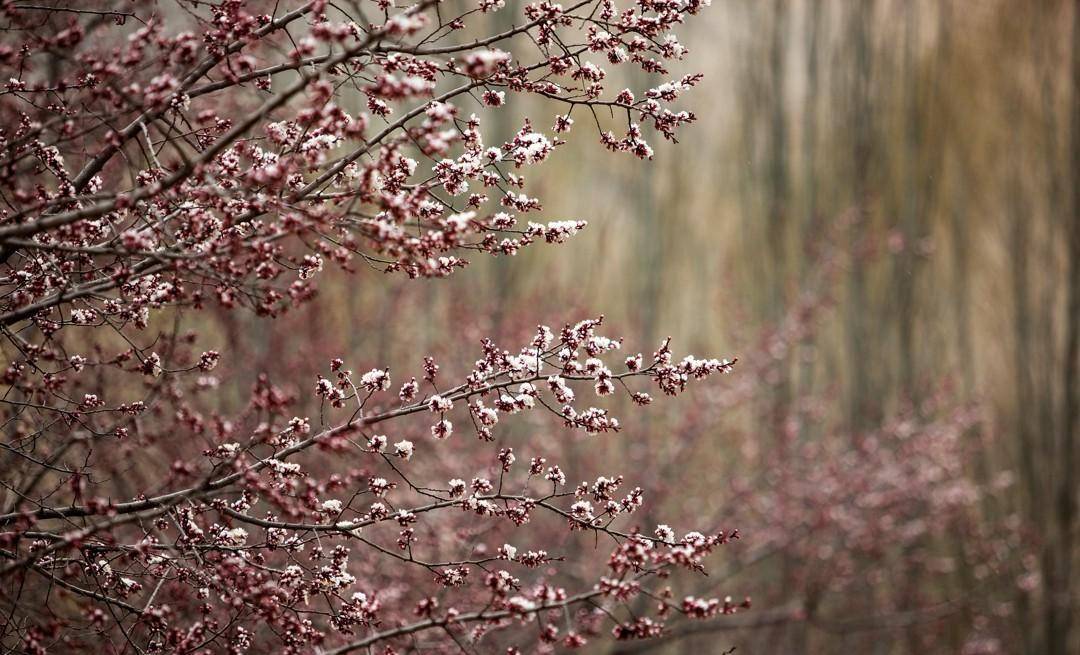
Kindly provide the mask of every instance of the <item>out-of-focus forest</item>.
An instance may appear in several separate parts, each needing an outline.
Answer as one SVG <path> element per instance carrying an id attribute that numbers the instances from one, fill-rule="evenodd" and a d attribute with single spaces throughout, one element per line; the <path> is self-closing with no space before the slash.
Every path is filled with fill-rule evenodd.
<path id="1" fill-rule="evenodd" d="M 314 304 L 275 324 L 241 313 L 222 315 L 218 337 L 244 362 L 239 378 L 264 371 L 277 381 L 305 388 L 330 357 L 412 367 L 421 353 L 439 353 L 448 369 L 473 357 L 450 349 L 483 335 L 527 336 L 540 321 L 555 325 L 598 312 L 636 348 L 671 335 L 687 350 L 741 358 L 735 373 L 692 402 L 659 403 L 573 460 L 576 442 L 549 423 L 513 425 L 504 438 L 556 449 L 584 475 L 605 465 L 583 458 L 599 451 L 641 475 L 650 502 L 739 528 L 744 538 L 721 554 L 711 576 L 694 584 L 754 600 L 752 612 L 672 631 L 666 638 L 613 652 L 721 652 L 734 645 L 744 653 L 1080 653 L 1080 577 L 1077 573 L 1078 335 L 1080 328 L 1080 7 L 1070 2 L 721 0 L 682 39 L 705 67 L 706 81 L 686 97 L 699 119 L 677 148 L 654 139 L 655 160 L 648 164 L 602 151 L 592 116 L 575 116 L 575 137 L 529 179 L 550 219 L 583 218 L 591 227 L 571 244 L 521 254 L 516 261 L 478 261 L 452 279 L 422 286 L 373 271 L 327 278 Z M 513 104 L 497 111 L 508 138 L 531 108 Z"/>

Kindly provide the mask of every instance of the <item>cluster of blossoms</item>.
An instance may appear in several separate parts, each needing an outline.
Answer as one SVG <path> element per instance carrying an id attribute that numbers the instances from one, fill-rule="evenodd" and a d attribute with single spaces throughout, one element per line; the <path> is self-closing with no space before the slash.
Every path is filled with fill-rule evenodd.
<path id="1" fill-rule="evenodd" d="M 0 250 L 5 267 L 0 319 L 6 327 L 30 320 L 46 331 L 63 325 L 120 324 L 145 321 L 148 310 L 165 305 L 244 305 L 273 316 L 313 296 L 319 275 L 331 264 L 349 271 L 361 264 L 414 276 L 443 277 L 466 265 L 468 250 L 507 256 L 538 240 L 558 244 L 585 226 L 584 221 L 523 222 L 519 215 L 540 212 L 541 201 L 524 193 L 521 169 L 547 160 L 571 128 L 575 111 L 594 119 L 599 140 L 609 148 L 652 157 L 641 122 L 669 140 L 694 115 L 668 106 L 701 77 L 689 74 L 642 91 L 606 90 L 607 67 L 633 65 L 655 76 L 667 75 L 666 62 L 681 59 L 687 52 L 672 31 L 702 8 L 700 0 L 641 0 L 622 10 L 611 0 L 586 0 L 566 7 L 544 1 L 523 5 L 524 21 L 512 30 L 453 46 L 471 11 L 453 19 L 432 11 L 433 0 L 393 13 L 380 24 L 318 0 L 286 10 L 274 3 L 228 1 L 210 13 L 197 2 L 173 25 L 149 3 L 144 12 L 103 8 L 85 14 L 26 7 L 6 9 L 11 28 L 0 56 L 20 72 L 1 97 L 4 125 L 0 185 L 10 202 L 0 212 Z M 502 145 L 485 145 L 480 116 L 466 107 L 477 96 L 488 106 L 503 106 L 507 94 L 534 95 L 567 109 L 554 117 L 550 135 L 526 118 L 518 134 Z M 622 139 L 597 119 L 596 107 L 617 108 L 629 118 Z M 349 86 L 365 101 L 366 111 L 352 112 L 341 96 Z M 512 55 L 498 46 L 531 39 L 533 51 Z M 60 48 L 78 53 L 70 67 L 52 65 Z"/>
<path id="2" fill-rule="evenodd" d="M 702 0 L 584 0 L 570 4 L 487 0 L 452 11 L 435 0 L 409 5 L 252 0 L 154 2 L 105 0 L 91 8 L 5 3 L 0 59 L 14 75 L 0 93 L 0 326 L 3 348 L 5 491 L 0 500 L 0 573 L 6 622 L 0 642 L 12 651 L 259 652 L 407 652 L 424 643 L 515 650 L 522 623 L 538 623 L 541 649 L 581 647 L 606 631 L 620 639 L 656 636 L 672 611 L 701 618 L 699 603 L 661 605 L 650 618 L 630 605 L 664 591 L 649 590 L 674 569 L 701 572 L 704 558 L 737 534 L 638 528 L 647 493 L 615 473 L 573 486 L 564 467 L 537 454 L 521 461 L 508 445 L 488 462 L 461 459 L 445 442 L 470 424 L 485 449 L 507 416 L 535 411 L 591 436 L 620 430 L 609 404 L 620 393 L 641 406 L 653 399 L 637 382 L 676 396 L 693 381 L 732 370 L 732 361 L 673 358 L 666 342 L 650 357 L 620 354 L 623 342 L 598 334 L 599 318 L 552 330 L 542 326 L 525 346 L 510 352 L 485 339 L 479 360 L 449 387 L 430 356 L 417 377 L 399 378 L 386 368 L 349 369 L 341 358 L 303 394 L 259 376 L 241 410 L 224 401 L 226 354 L 200 346 L 206 335 L 180 327 L 194 316 L 241 307 L 274 319 L 316 297 L 320 280 L 336 269 L 355 274 L 365 267 L 415 278 L 445 277 L 466 266 L 471 252 L 507 257 L 534 243 L 561 244 L 586 227 L 585 220 L 541 220 L 542 201 L 526 192 L 525 171 L 551 159 L 576 122 L 595 121 L 596 139 L 611 149 L 652 157 L 642 125 L 668 140 L 694 116 L 672 105 L 700 76 L 672 77 L 666 67 L 687 54 L 673 31 L 704 6 Z M 518 119 L 519 130 L 504 143 L 485 139 L 483 118 L 525 94 L 556 108 L 549 120 Z M 604 538 L 615 550 L 601 574 L 561 575 L 570 532 Z M 620 65 L 640 69 L 656 85 L 638 92 L 604 87 Z M 514 12 L 514 28 L 474 38 L 489 12 Z M 602 124 L 597 108 L 617 109 L 626 126 Z M 705 615 L 726 613 L 729 604 L 705 599 Z"/>
<path id="3" fill-rule="evenodd" d="M 664 341 L 653 355 L 651 363 L 644 367 L 641 353 L 625 358 L 614 372 L 599 355 L 621 349 L 622 341 L 597 334 L 603 317 L 566 325 L 557 335 L 549 326 L 538 326 L 532 340 L 513 354 L 486 338 L 482 342 L 482 357 L 476 360 L 463 383 L 440 391 L 433 373 L 439 368 L 432 358 L 425 358 L 425 384 L 431 388 L 426 395 L 414 376 L 404 383 L 397 394 L 385 393 L 398 401 L 392 417 L 426 413 L 434 418 L 429 433 L 438 441 L 454 435 L 454 423 L 449 417 L 457 410 L 466 415 L 480 440 L 495 441 L 494 428 L 504 416 L 539 408 L 562 420 L 566 427 L 592 434 L 619 430 L 619 421 L 602 407 L 575 405 L 579 398 L 574 386 L 585 386 L 600 399 L 621 389 L 636 405 L 648 404 L 652 398 L 646 391 L 633 391 L 626 381 L 643 377 L 665 394 L 676 395 L 685 390 L 689 382 L 732 371 L 736 361 L 687 357 L 674 364 L 668 340 Z M 378 392 L 392 389 L 389 371 L 374 369 L 362 376 L 360 387 L 355 386 L 340 359 L 334 359 L 330 367 L 337 376 L 337 383 L 320 376 L 314 386 L 314 395 L 321 403 L 337 408 L 353 408 L 353 419 L 369 426 L 384 419 L 380 413 L 372 417 L 370 405 L 386 401 Z M 611 501 L 605 490 L 618 486 L 622 479 L 599 479 L 590 492 L 595 500 Z M 386 436 L 376 435 L 365 440 L 369 451 L 385 452 L 389 442 Z M 408 459 L 414 453 L 414 442 L 405 441 L 395 444 L 395 454 Z M 507 467 L 515 460 L 509 452 Z"/>
<path id="4" fill-rule="evenodd" d="M 396 392 L 389 370 L 376 368 L 356 378 L 339 358 L 329 364 L 336 381 L 320 376 L 306 405 L 320 405 L 320 425 L 290 412 L 305 403 L 262 380 L 250 401 L 263 419 L 257 424 L 205 419 L 182 393 L 181 375 L 165 376 L 180 423 L 170 426 L 212 443 L 199 458 L 175 460 L 166 477 L 169 489 L 120 502 L 82 475 L 114 471 L 97 460 L 74 476 L 68 501 L 49 500 L 0 515 L 5 576 L 37 576 L 59 586 L 94 613 L 104 604 L 122 618 L 64 632 L 59 623 L 43 624 L 73 647 L 124 634 L 141 640 L 147 652 L 174 652 L 202 642 L 276 644 L 286 652 L 301 652 L 316 644 L 341 644 L 330 652 L 345 652 L 383 641 L 395 649 L 414 631 L 446 627 L 455 638 L 488 644 L 504 642 L 521 621 L 542 623 L 546 643 L 578 648 L 603 632 L 602 622 L 641 597 L 672 593 L 668 589 L 650 590 L 649 583 L 667 578 L 672 570 L 703 571 L 705 558 L 739 532 L 688 532 L 680 538 L 667 524 L 643 534 L 634 522 L 647 497 L 641 487 L 625 488 L 623 475 L 601 476 L 569 486 L 563 467 L 538 455 L 521 464 L 512 446 L 500 449 L 487 473 L 432 483 L 434 470 L 460 470 L 438 443 L 393 438 L 374 430 L 413 431 L 409 418 L 436 417 L 431 432 L 438 440 L 450 437 L 448 414 L 467 413 L 482 444 L 495 438 L 492 430 L 504 415 L 542 408 L 565 424 L 588 433 L 599 431 L 573 418 L 607 411 L 574 408 L 574 398 L 607 394 L 598 383 L 614 379 L 629 397 L 632 382 L 665 385 L 675 370 L 688 379 L 730 369 L 731 365 L 673 364 L 666 341 L 647 366 L 634 354 L 613 371 L 604 360 L 621 349 L 623 341 L 598 334 L 603 319 L 588 319 L 555 331 L 543 325 L 515 355 L 484 339 L 481 356 L 459 384 L 440 389 L 439 364 L 425 357 L 421 384 L 412 376 Z M 545 548 L 520 549 L 508 542 L 558 533 L 560 529 L 606 536 L 614 545 L 605 572 L 575 594 L 544 568 L 565 559 Z M 738 607 L 713 598 L 707 615 L 696 605 L 663 604 L 654 618 L 637 616 L 616 620 L 609 633 L 619 639 L 656 637 L 672 611 L 700 619 L 735 611 Z M 174 354 L 180 370 L 197 370 L 215 355 L 178 347 Z M 443 556 L 448 534 L 466 539 L 464 554 Z M 348 468 L 318 456 L 319 450 L 348 454 Z M 75 423 L 92 427 L 102 421 L 83 409 Z M 556 625 L 578 604 L 566 634 Z M 264 633 L 251 622 L 265 622 L 278 628 Z M 319 604 L 318 619 L 299 610 Z M 141 442 L 158 444 L 160 437 L 143 433 Z M 118 436 L 98 430 L 96 439 Z"/>

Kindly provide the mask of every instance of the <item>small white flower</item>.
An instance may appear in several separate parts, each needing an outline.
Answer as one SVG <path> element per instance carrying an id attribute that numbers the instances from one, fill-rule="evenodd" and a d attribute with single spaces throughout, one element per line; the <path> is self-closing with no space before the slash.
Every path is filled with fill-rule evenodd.
<path id="1" fill-rule="evenodd" d="M 225 532 L 224 536 L 229 542 L 235 545 L 241 545 L 247 542 L 248 533 L 242 528 L 237 527 Z"/>
<path id="2" fill-rule="evenodd" d="M 400 457 L 406 460 L 410 460 L 414 453 L 414 445 L 411 441 L 403 440 L 402 441 L 395 443 L 395 454 Z"/>
<path id="3" fill-rule="evenodd" d="M 373 369 L 361 376 L 361 383 L 364 388 L 370 392 L 378 390 L 387 390 L 390 386 L 391 380 L 388 372 L 380 369 Z"/>

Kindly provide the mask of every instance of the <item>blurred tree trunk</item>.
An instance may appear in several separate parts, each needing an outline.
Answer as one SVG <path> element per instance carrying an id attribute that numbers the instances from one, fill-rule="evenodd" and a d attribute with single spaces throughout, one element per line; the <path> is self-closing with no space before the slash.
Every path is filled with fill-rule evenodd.
<path id="1" fill-rule="evenodd" d="M 1043 509 L 1040 499 L 1045 497 L 1040 471 L 1041 449 L 1035 437 L 1030 411 L 1035 405 L 1035 393 L 1032 373 L 1030 287 L 1029 275 L 1030 221 L 1019 181 L 1018 139 L 1014 138 L 1011 144 L 1010 177 L 1012 181 L 1007 202 L 1010 219 L 1010 238 L 1013 328 L 1015 341 L 1014 356 L 1015 383 L 1014 388 L 1016 408 L 1015 421 L 1016 438 L 1022 478 L 1027 487 L 1028 510 L 1034 522 L 1039 525 Z"/>
<path id="2" fill-rule="evenodd" d="M 818 114 L 822 15 L 822 0 L 810 0 L 805 17 L 805 29 L 807 34 L 806 77 L 805 103 L 802 109 L 802 132 L 803 150 L 802 173 L 804 180 L 804 203 L 801 230 L 798 236 L 802 249 L 799 255 L 799 277 L 804 281 L 812 274 L 820 244 L 816 243 L 821 227 L 819 217 L 819 186 L 823 180 L 817 175 Z M 808 334 L 800 340 L 798 352 L 798 367 L 799 373 L 797 396 L 804 397 L 813 390 L 814 361 L 816 349 L 813 335 Z M 800 441 L 807 438 L 807 421 L 800 421 Z"/>
<path id="3" fill-rule="evenodd" d="M 1071 215 L 1065 226 L 1068 247 L 1067 307 L 1065 348 L 1063 370 L 1063 388 L 1060 456 L 1056 459 L 1061 471 L 1057 477 L 1056 504 L 1057 533 L 1056 576 L 1049 580 L 1050 601 L 1047 619 L 1048 651 L 1051 655 L 1064 655 L 1070 651 L 1073 617 L 1073 566 L 1077 505 L 1077 489 L 1078 469 L 1076 441 L 1080 411 L 1080 390 L 1077 377 L 1080 366 L 1080 0 L 1074 2 L 1072 36 L 1070 138 L 1072 189 Z"/>
<path id="4" fill-rule="evenodd" d="M 807 43 L 805 104 L 802 108 L 802 130 L 803 150 L 802 173 L 805 180 L 803 217 L 799 241 L 802 249 L 799 255 L 801 280 L 805 281 L 813 272 L 813 268 L 817 262 L 813 254 L 819 250 L 817 242 L 819 229 L 818 187 L 822 180 L 817 174 L 819 75 L 821 61 L 822 0 L 810 0 L 804 19 Z M 808 333 L 800 341 L 797 351 L 798 375 L 796 397 L 803 398 L 812 393 L 814 385 L 814 361 L 817 348 L 814 334 Z M 811 652 L 811 629 L 808 623 L 803 622 L 793 626 L 793 652 L 804 653 Z M 807 616 L 815 614 L 820 594 L 810 585 L 802 602 Z M 799 420 L 799 443 L 808 439 L 808 420 Z M 800 408 L 793 408 L 796 413 Z"/>
<path id="5" fill-rule="evenodd" d="M 1057 89 L 1062 76 L 1061 51 L 1056 40 L 1043 38 L 1045 34 L 1053 32 L 1055 25 L 1068 3 L 1040 3 L 1038 16 L 1032 22 L 1031 40 L 1035 50 L 1035 62 L 1043 71 L 1041 86 L 1042 159 L 1046 168 L 1045 176 L 1046 213 L 1050 234 L 1042 239 L 1039 260 L 1047 267 L 1056 266 L 1061 243 L 1053 236 L 1058 217 L 1069 211 L 1072 202 L 1063 192 L 1072 173 L 1068 161 L 1061 161 L 1062 144 L 1061 131 L 1069 126 L 1066 111 L 1066 124 L 1062 125 L 1057 116 L 1060 109 Z M 1041 345 L 1042 355 L 1036 368 L 1038 377 L 1036 384 L 1047 392 L 1040 394 L 1038 406 L 1038 421 L 1044 457 L 1053 457 L 1057 427 L 1055 423 L 1055 390 L 1058 382 L 1055 349 L 1058 345 L 1055 316 L 1055 308 L 1060 297 L 1058 270 L 1052 270 L 1051 274 L 1041 276 L 1041 293 L 1037 299 L 1038 315 L 1044 318 L 1037 327 L 1039 331 L 1037 342 Z"/>
<path id="6" fill-rule="evenodd" d="M 789 190 L 787 112 L 785 87 L 786 83 L 787 10 L 787 4 L 782 0 L 773 0 L 771 19 L 769 60 L 769 122 L 767 136 L 767 166 L 765 183 L 768 251 L 774 268 L 771 272 L 769 284 L 770 306 L 768 319 L 773 322 L 780 319 L 786 306 L 785 289 L 788 280 L 787 225 L 787 210 Z M 787 400 L 787 375 L 777 385 L 777 404 L 782 406 Z"/>
<path id="7" fill-rule="evenodd" d="M 915 291 L 915 279 L 917 260 L 915 245 L 922 235 L 920 226 L 924 209 L 922 198 L 924 191 L 922 162 L 925 152 L 923 108 L 921 95 L 923 66 L 918 51 L 919 12 L 917 3 L 900 4 L 903 12 L 904 37 L 902 75 L 905 80 L 904 121 L 903 194 L 899 200 L 901 220 L 897 231 L 904 242 L 894 261 L 893 277 L 897 323 L 897 360 L 899 391 L 903 397 L 916 400 L 914 335 L 916 306 Z"/>
<path id="8" fill-rule="evenodd" d="M 873 407 L 877 402 L 877 392 L 870 375 L 869 367 L 873 359 L 868 351 L 868 336 L 867 277 L 864 250 L 870 222 L 869 169 L 872 150 L 872 132 L 870 94 L 870 80 L 872 64 L 871 40 L 872 18 L 876 4 L 875 0 L 853 3 L 849 20 L 849 36 L 852 46 L 852 73 L 850 103 L 850 123 L 852 131 L 852 148 L 851 195 L 858 220 L 851 230 L 851 257 L 848 299 L 845 316 L 849 369 L 849 423 L 855 433 L 860 432 L 875 422 Z"/>

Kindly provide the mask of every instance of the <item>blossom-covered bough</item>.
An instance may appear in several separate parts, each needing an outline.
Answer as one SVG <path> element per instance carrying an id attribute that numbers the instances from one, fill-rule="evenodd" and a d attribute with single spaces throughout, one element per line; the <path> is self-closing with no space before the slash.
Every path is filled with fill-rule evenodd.
<path id="1" fill-rule="evenodd" d="M 703 559 L 738 533 L 718 526 L 639 526 L 632 516 L 646 496 L 617 474 L 573 485 L 558 464 L 537 456 L 519 463 L 512 447 L 491 446 L 488 462 L 465 459 L 453 445 L 469 431 L 489 443 L 508 414 L 549 413 L 571 430 L 593 435 L 620 430 L 602 398 L 621 393 L 646 406 L 653 392 L 678 396 L 690 382 L 733 369 L 730 360 L 674 358 L 666 341 L 650 356 L 620 356 L 623 341 L 602 335 L 600 318 L 554 330 L 539 326 L 532 341 L 508 351 L 485 339 L 474 367 L 450 383 L 430 356 L 415 377 L 399 378 L 383 368 L 356 374 L 340 358 L 299 398 L 261 377 L 240 411 L 227 415 L 206 394 L 223 383 L 212 373 L 229 355 L 201 348 L 199 310 L 243 308 L 274 318 L 312 298 L 323 267 L 374 270 L 417 278 L 443 277 L 466 265 L 470 252 L 507 257 L 536 242 L 561 243 L 586 226 L 580 220 L 539 221 L 541 201 L 528 195 L 520 169 L 546 160 L 567 132 L 594 129 L 604 147 L 651 159 L 646 129 L 671 140 L 694 115 L 670 106 L 700 75 L 671 76 L 666 67 L 687 53 L 672 31 L 703 8 L 700 0 L 587 0 L 575 3 L 429 0 L 402 8 L 384 0 L 298 2 L 104 1 L 93 4 L 4 2 L 0 57 L 10 75 L 0 96 L 0 327 L 4 352 L 0 516 L 0 644 L 27 652 L 394 652 L 576 647 L 604 631 L 621 639 L 656 637 L 671 613 L 701 619 L 732 613 L 747 602 L 675 596 L 665 581 L 677 568 L 703 572 Z M 543 124 L 520 117 L 520 129 L 503 144 L 485 138 L 483 118 L 508 103 L 506 96 L 529 97 L 548 114 Z M 611 554 L 586 577 L 565 569 L 560 546 L 583 532 Z M 621 67 L 637 68 L 658 81 L 649 89 L 607 88 Z M 496 12 L 510 15 L 501 31 L 484 30 Z"/>

